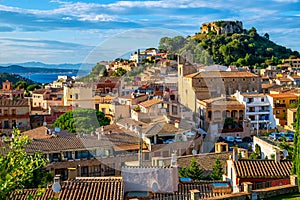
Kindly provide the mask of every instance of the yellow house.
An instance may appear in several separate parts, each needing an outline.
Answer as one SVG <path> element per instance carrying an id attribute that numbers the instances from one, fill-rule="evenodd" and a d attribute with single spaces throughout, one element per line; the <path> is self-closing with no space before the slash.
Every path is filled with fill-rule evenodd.
<path id="1" fill-rule="evenodd" d="M 104 113 L 106 117 L 110 118 L 111 119 L 111 123 L 115 123 L 113 122 L 116 121 L 122 118 L 126 118 L 130 117 L 130 106 L 128 105 L 122 105 L 118 103 L 113 101 L 116 98 L 109 95 L 107 95 L 103 97 L 101 96 L 96 96 L 94 97 L 95 109 L 99 110 L 99 111 Z"/>
<path id="2" fill-rule="evenodd" d="M 271 97 L 271 101 L 273 105 L 273 113 L 278 120 L 279 118 L 279 124 L 282 126 L 287 125 L 287 111 L 290 107 L 291 109 L 292 104 L 296 103 L 298 98 L 297 95 L 288 93 L 284 93 L 280 94 L 270 94 L 267 96 Z"/>

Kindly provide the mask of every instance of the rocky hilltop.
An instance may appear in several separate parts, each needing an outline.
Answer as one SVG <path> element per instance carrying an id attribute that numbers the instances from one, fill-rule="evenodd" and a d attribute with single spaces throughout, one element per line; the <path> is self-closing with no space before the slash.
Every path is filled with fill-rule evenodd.
<path id="1" fill-rule="evenodd" d="M 243 26 L 241 21 L 214 21 L 216 22 L 211 22 L 203 23 L 201 28 L 200 29 L 200 33 L 205 34 L 209 34 L 207 33 L 212 32 L 218 35 L 228 33 L 239 33 L 243 32 Z"/>

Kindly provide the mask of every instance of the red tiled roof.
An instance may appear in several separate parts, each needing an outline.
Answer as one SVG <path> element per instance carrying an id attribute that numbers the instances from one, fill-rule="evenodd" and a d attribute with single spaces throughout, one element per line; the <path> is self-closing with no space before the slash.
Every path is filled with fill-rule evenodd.
<path id="1" fill-rule="evenodd" d="M 168 194 L 164 193 L 154 193 L 153 195 L 154 199 L 186 199 L 180 197 L 190 197 L 190 190 L 197 190 L 201 191 L 200 194 L 200 199 L 212 198 L 213 197 L 220 196 L 231 193 L 231 191 L 229 190 L 221 192 L 214 192 L 213 189 L 213 183 L 219 182 L 220 183 L 225 183 L 227 182 L 213 181 L 200 181 L 202 182 L 182 183 L 180 182 L 178 185 L 178 191 L 173 193 Z"/>
<path id="2" fill-rule="evenodd" d="M 243 71 L 202 71 L 204 72 L 199 72 L 191 74 L 185 76 L 185 78 L 220 78 L 235 78 L 233 77 L 240 78 L 253 78 L 258 77 L 258 76 L 252 73 Z"/>
<path id="3" fill-rule="evenodd" d="M 45 191 L 43 196 L 37 198 L 40 200 L 44 200 L 56 197 L 56 198 L 64 200 L 70 199 L 75 200 L 95 199 L 103 200 L 101 199 L 112 200 L 123 200 L 123 182 L 121 178 L 113 178 L 96 178 L 78 179 L 67 181 L 62 183 L 60 192 L 55 197 L 55 194 L 51 188 L 43 189 Z M 37 194 L 38 189 L 24 189 L 26 190 L 16 191 L 11 194 L 9 199 L 14 200 L 26 200 L 30 195 L 34 195 L 33 196 Z"/>
<path id="4" fill-rule="evenodd" d="M 286 178 L 290 176 L 290 172 L 292 167 L 292 161 L 288 160 L 282 160 L 278 162 L 274 160 L 240 160 L 234 162 L 234 165 L 237 175 L 238 178 Z"/>
<path id="5" fill-rule="evenodd" d="M 297 98 L 297 95 L 288 93 L 282 93 L 280 94 L 267 94 L 270 96 L 274 98 Z"/>
<path id="6" fill-rule="evenodd" d="M 148 100 L 140 103 L 140 107 L 141 106 L 145 108 L 151 107 L 151 106 L 162 102 L 164 100 L 160 99 L 150 99 L 152 100 Z"/>
<path id="7" fill-rule="evenodd" d="M 15 100 L 7 99 L 1 99 L 0 101 L 0 105 L 1 107 L 4 106 L 22 107 L 30 106 L 29 105 L 28 100 L 26 99 L 13 99 Z"/>

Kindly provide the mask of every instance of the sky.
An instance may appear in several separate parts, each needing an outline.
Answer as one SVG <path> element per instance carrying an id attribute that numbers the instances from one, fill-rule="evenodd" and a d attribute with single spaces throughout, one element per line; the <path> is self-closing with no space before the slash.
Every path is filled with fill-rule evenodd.
<path id="1" fill-rule="evenodd" d="M 67 63 L 94 63 L 104 60 L 110 60 L 132 52 L 139 48 L 157 47 L 161 37 L 172 37 L 178 35 L 186 36 L 194 34 L 199 31 L 202 23 L 218 20 L 241 20 L 245 29 L 256 28 L 259 34 L 269 33 L 271 40 L 279 44 L 300 52 L 300 0 L 243 0 L 163 0 L 139 0 L 127 1 L 105 0 L 6 0 L 0 0 L 0 63 L 18 63 L 32 61 L 42 62 L 50 64 Z"/>

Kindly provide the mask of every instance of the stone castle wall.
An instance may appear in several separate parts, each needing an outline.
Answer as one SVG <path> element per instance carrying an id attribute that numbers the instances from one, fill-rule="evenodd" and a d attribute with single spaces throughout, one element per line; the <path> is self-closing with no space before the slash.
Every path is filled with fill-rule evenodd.
<path id="1" fill-rule="evenodd" d="M 203 23 L 200 32 L 203 34 L 207 34 L 210 32 L 212 32 L 218 35 L 228 33 L 241 33 L 243 30 L 243 26 L 241 21 L 217 21 L 213 22 Z"/>

